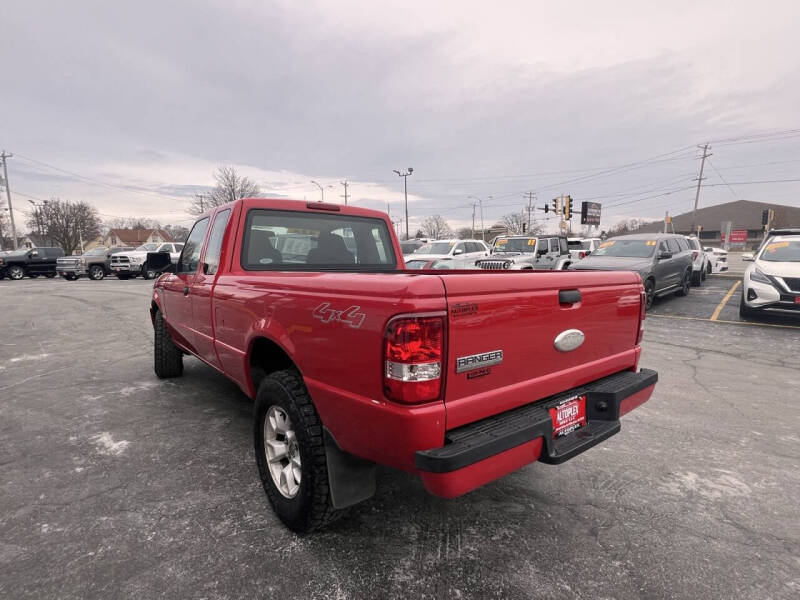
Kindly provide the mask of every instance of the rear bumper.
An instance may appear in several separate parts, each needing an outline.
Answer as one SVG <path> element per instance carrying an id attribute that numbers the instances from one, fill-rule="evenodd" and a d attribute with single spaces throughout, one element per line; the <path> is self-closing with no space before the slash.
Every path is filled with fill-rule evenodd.
<path id="1" fill-rule="evenodd" d="M 546 399 L 505 412 L 446 432 L 445 446 L 416 452 L 415 464 L 427 489 L 433 494 L 444 497 L 458 496 L 536 460 L 552 464 L 563 463 L 617 433 L 620 429 L 620 417 L 648 400 L 659 377 L 655 371 L 643 369 L 639 372 L 623 371 Z M 561 438 L 554 439 L 552 422 L 547 408 L 562 397 L 585 395 L 587 426 Z"/>

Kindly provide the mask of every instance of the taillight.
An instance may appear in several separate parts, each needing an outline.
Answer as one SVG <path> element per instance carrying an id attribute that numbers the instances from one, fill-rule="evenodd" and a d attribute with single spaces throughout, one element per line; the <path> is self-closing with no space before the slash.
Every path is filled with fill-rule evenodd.
<path id="1" fill-rule="evenodd" d="M 580 251 L 582 252 L 579 252 L 579 258 L 581 259 L 585 258 L 586 254 L 584 251 Z"/>
<path id="2" fill-rule="evenodd" d="M 418 403 L 438 399 L 441 392 L 441 380 L 444 337 L 444 325 L 442 317 L 409 317 L 396 319 L 390 322 L 385 333 L 384 392 L 388 399 L 405 403 Z"/>
<path id="3" fill-rule="evenodd" d="M 639 323 L 639 327 L 637 335 L 636 344 L 639 345 L 643 339 L 644 329 L 644 322 L 646 318 L 646 304 L 647 300 L 646 296 L 646 292 L 642 290 L 640 293 L 640 304 Z"/>
<path id="4" fill-rule="evenodd" d="M 692 257 L 693 261 L 696 260 L 699 255 L 699 252 L 697 251 L 693 251 L 692 253 Z"/>

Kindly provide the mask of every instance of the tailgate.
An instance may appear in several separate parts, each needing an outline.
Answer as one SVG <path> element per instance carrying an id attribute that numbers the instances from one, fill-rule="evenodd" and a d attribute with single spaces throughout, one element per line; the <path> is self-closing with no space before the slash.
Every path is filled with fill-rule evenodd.
<path id="1" fill-rule="evenodd" d="M 639 321 L 641 283 L 638 275 L 631 272 L 603 272 L 543 271 L 505 272 L 467 272 L 442 274 L 448 305 L 448 351 L 445 396 L 448 429 L 466 424 L 636 366 L 639 352 L 636 343 Z M 569 343 L 562 343 L 562 351 L 556 348 L 556 337 L 573 328 L 583 333 L 585 341 L 575 349 L 568 350 Z"/>

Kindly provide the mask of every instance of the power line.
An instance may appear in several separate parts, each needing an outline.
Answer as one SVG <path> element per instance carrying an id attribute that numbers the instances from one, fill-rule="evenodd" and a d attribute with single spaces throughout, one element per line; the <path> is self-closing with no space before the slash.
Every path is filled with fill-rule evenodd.
<path id="1" fill-rule="evenodd" d="M 153 192 L 149 192 L 142 190 L 131 189 L 127 187 L 114 184 L 83 175 L 57 167 L 51 164 L 17 153 L 17 156 L 28 161 L 71 176 L 83 180 L 107 187 L 117 189 L 128 193 L 132 193 L 150 196 L 162 199 L 166 197 L 181 198 L 180 196 L 165 194 L 160 194 Z"/>
<path id="2" fill-rule="evenodd" d="M 737 195 L 734 189 L 728 183 L 714 165 L 712 161 L 709 158 L 709 164 L 717 174 L 722 181 L 727 187 L 735 199 L 737 199 Z"/>

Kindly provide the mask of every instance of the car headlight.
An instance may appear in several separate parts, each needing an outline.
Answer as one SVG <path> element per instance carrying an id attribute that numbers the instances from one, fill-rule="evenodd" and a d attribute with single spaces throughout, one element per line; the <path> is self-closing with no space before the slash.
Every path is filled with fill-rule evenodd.
<path id="1" fill-rule="evenodd" d="M 750 280 L 757 282 L 771 285 L 772 283 L 768 277 L 756 268 L 750 274 Z"/>
<path id="2" fill-rule="evenodd" d="M 134 264 L 140 264 L 145 261 L 144 260 L 142 257 L 130 257 L 130 262 Z"/>

